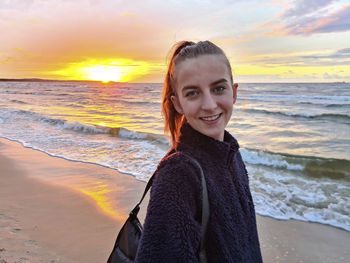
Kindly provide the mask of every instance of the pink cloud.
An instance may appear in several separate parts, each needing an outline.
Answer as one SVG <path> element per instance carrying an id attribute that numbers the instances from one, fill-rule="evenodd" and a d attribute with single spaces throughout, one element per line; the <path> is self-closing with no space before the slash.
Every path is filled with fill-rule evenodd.
<path id="1" fill-rule="evenodd" d="M 324 0 L 320 1 L 296 1 L 294 6 L 286 10 L 275 18 L 262 25 L 257 28 L 265 31 L 265 35 L 279 36 L 292 35 L 310 35 L 318 33 L 323 33 L 342 32 L 350 30 L 350 4 L 344 6 L 332 12 L 328 12 L 327 8 L 335 1 Z"/>

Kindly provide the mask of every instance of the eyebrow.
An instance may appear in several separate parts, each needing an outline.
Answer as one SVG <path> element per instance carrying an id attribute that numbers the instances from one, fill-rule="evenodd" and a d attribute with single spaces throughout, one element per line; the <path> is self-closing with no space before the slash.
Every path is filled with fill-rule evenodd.
<path id="1" fill-rule="evenodd" d="M 229 82 L 224 78 L 217 80 L 210 84 L 210 86 L 214 86 L 221 83 L 225 82 L 225 83 Z M 192 89 L 196 89 L 199 88 L 195 85 L 187 85 L 189 86 L 184 86 L 181 91 L 183 92 L 184 91 Z"/>
<path id="2" fill-rule="evenodd" d="M 221 79 L 220 79 L 212 83 L 211 82 L 211 86 L 217 85 L 217 84 L 225 82 L 225 83 L 229 82 L 224 78 L 223 78 Z"/>

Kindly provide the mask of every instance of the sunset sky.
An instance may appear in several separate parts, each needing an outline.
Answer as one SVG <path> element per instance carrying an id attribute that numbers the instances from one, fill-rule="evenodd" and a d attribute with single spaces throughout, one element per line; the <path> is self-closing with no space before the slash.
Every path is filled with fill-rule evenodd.
<path id="1" fill-rule="evenodd" d="M 210 40 L 222 47 L 231 61 L 235 79 L 239 82 L 313 82 L 350 81 L 350 1 L 314 0 L 281 0 L 246 0 L 242 1 L 206 0 L 187 1 L 183 0 L 138 0 L 0 0 L 0 78 L 88 79 L 139 82 L 162 82 L 166 68 L 166 56 L 171 46 L 178 41 L 185 39 L 196 41 L 203 40 Z"/>

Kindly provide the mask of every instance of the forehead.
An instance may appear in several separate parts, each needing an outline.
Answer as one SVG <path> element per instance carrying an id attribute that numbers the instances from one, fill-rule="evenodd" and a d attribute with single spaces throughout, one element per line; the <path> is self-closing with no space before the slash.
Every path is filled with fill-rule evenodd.
<path id="1" fill-rule="evenodd" d="M 230 81 L 231 74 L 227 65 L 225 58 L 221 55 L 202 55 L 195 58 L 186 59 L 175 66 L 175 71 L 177 86 L 182 87 L 186 85 L 204 85 L 212 83 L 217 80 L 224 78 Z"/>

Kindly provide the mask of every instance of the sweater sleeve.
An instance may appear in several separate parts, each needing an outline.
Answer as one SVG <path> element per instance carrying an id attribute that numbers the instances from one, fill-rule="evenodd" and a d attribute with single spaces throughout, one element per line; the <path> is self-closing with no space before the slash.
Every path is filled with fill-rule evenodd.
<path id="1" fill-rule="evenodd" d="M 152 262 L 198 262 L 197 256 L 200 243 L 200 236 L 201 226 L 199 220 L 201 213 L 201 204 L 202 200 L 199 168 L 194 165 L 193 162 L 180 153 L 176 153 L 162 160 L 158 167 L 158 171 L 155 178 L 151 189 L 151 193 L 144 225 L 144 228 L 135 262 L 139 263 Z"/>

